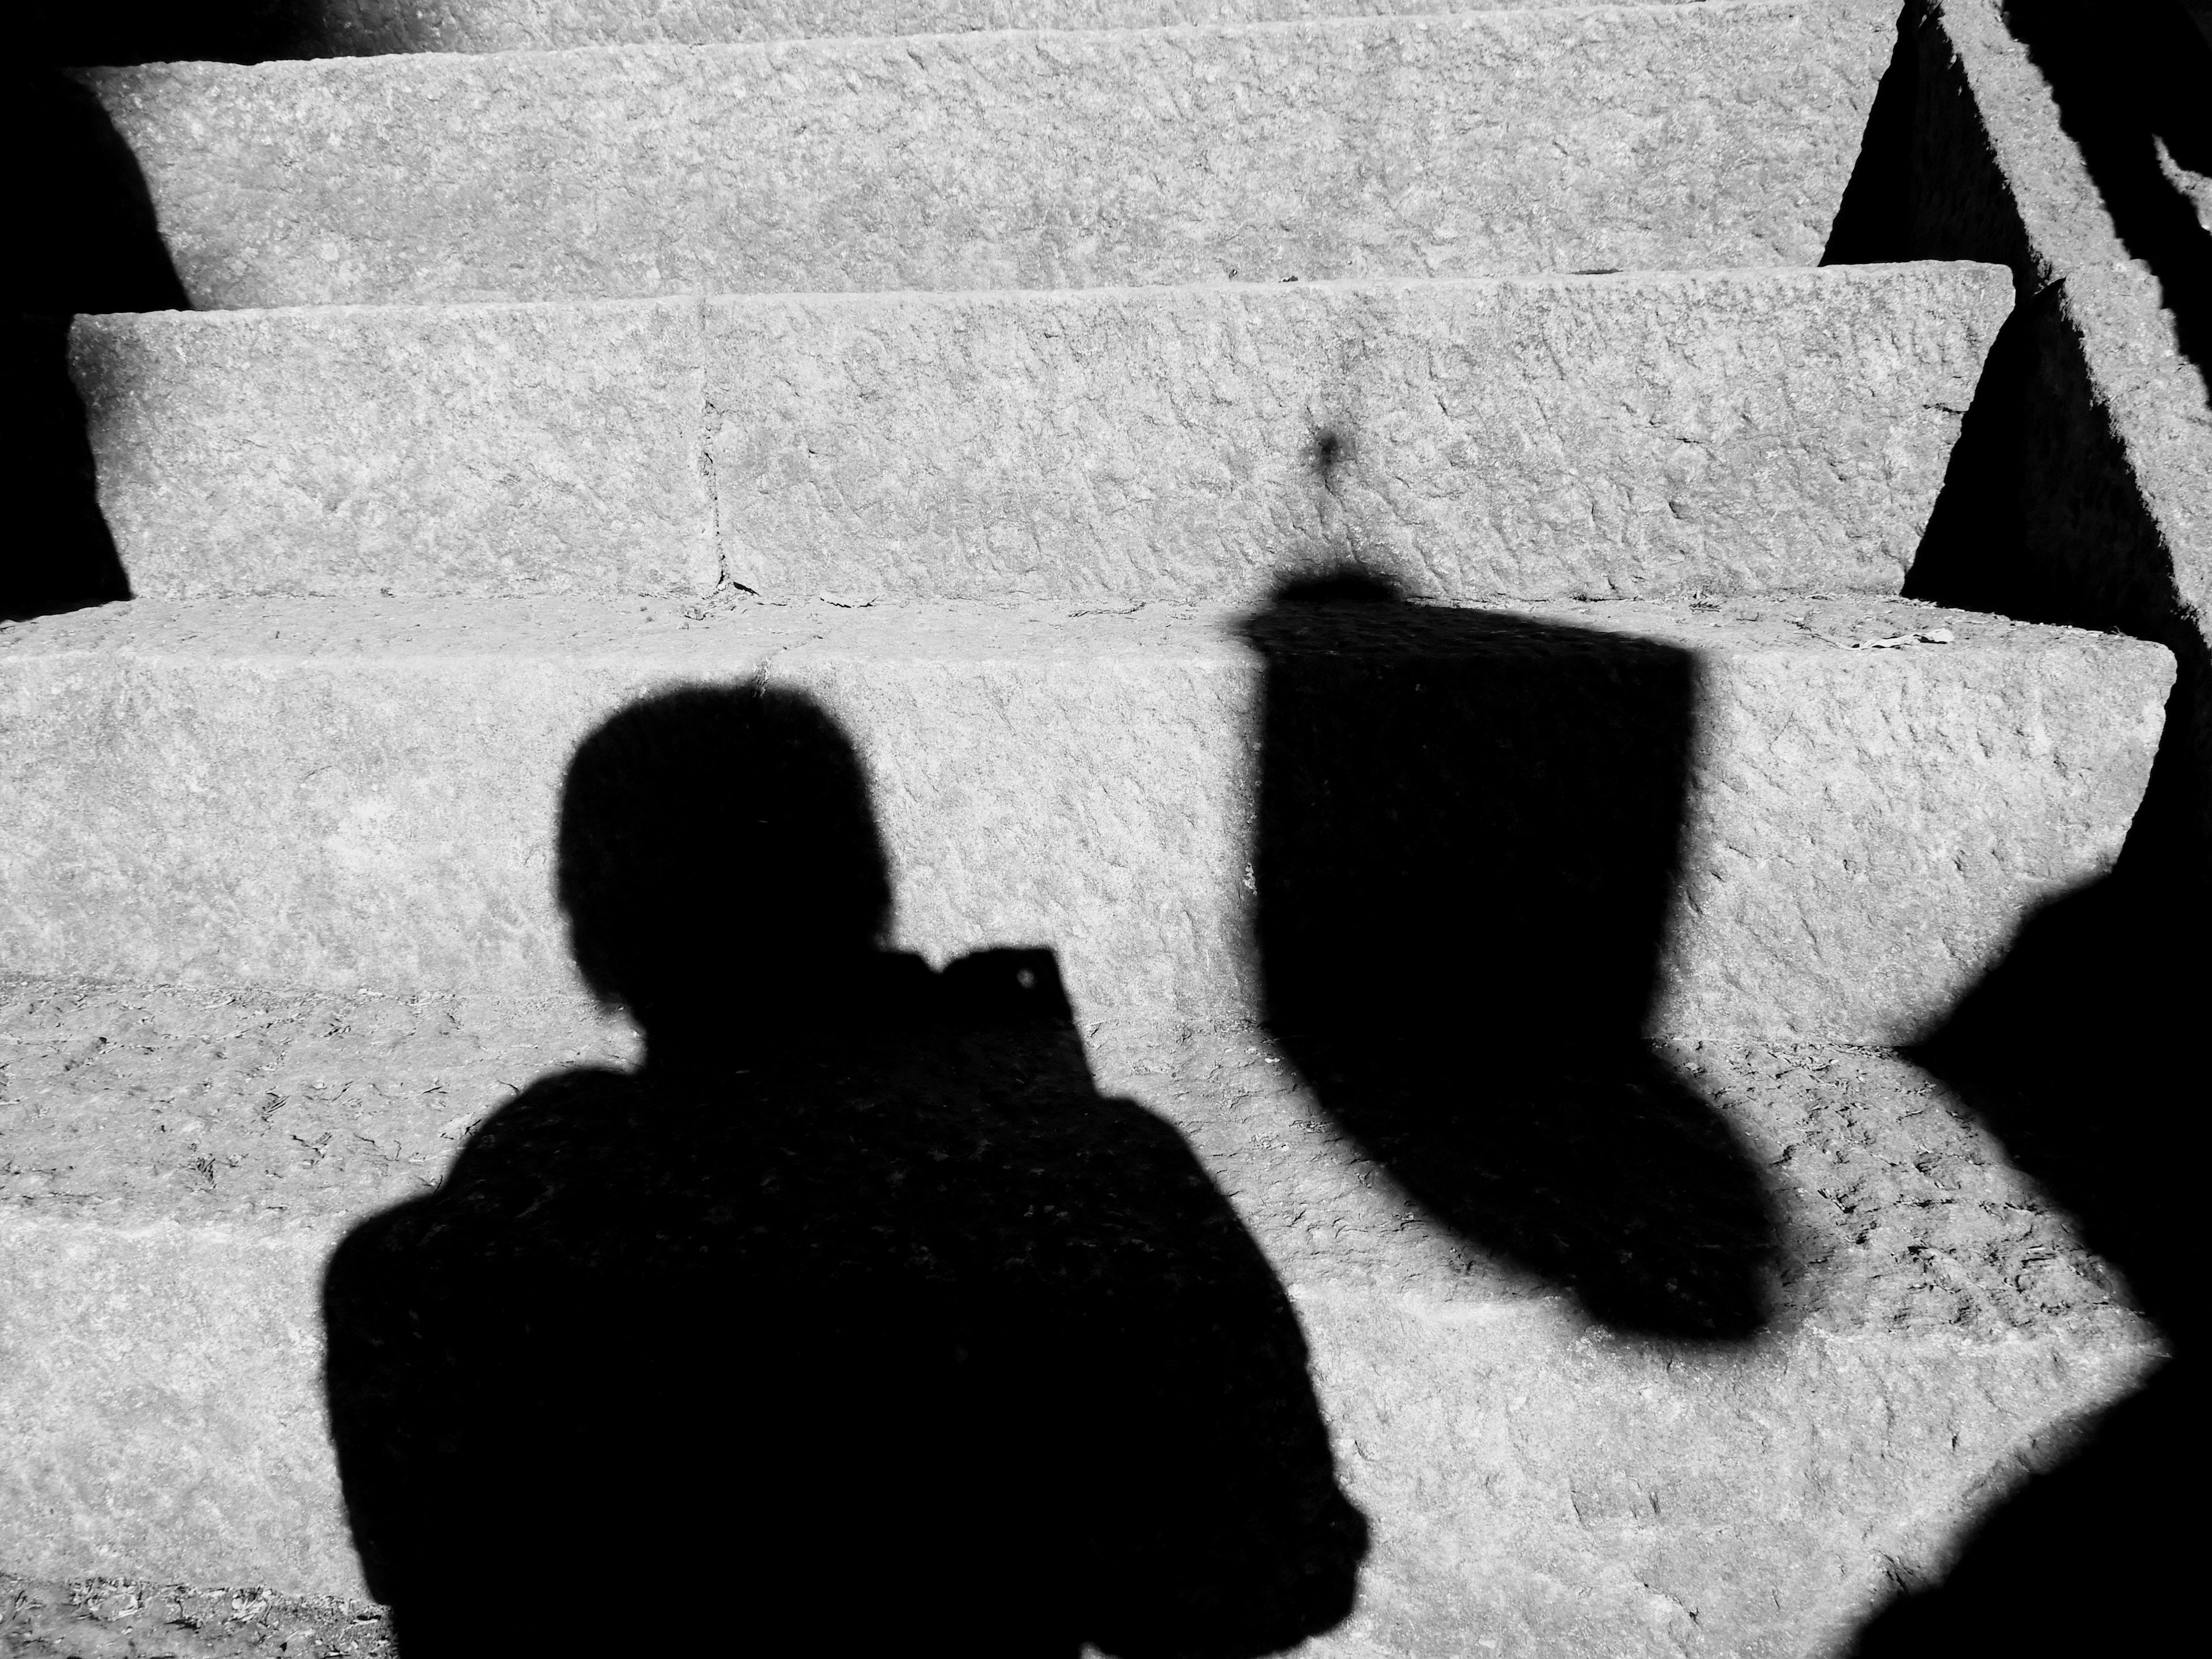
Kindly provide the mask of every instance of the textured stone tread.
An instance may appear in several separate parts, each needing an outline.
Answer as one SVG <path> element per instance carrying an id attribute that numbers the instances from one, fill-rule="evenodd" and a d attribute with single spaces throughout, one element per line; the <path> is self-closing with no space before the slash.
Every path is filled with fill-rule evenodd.
<path id="1" fill-rule="evenodd" d="M 1850 170 L 1894 25 L 1887 4 L 1761 1 L 1629 10 L 1516 11 L 1200 28 L 335 59 L 244 66 L 190 64 L 85 72 L 145 171 L 166 240 L 195 308 L 363 301 L 619 297 L 688 293 L 1030 287 L 1815 263 Z"/>
<path id="2" fill-rule="evenodd" d="M 1281 574 L 1349 548 L 1422 597 L 1542 599 L 1803 591 L 1896 592 L 1920 537 L 2012 284 L 2002 267 L 1937 264 L 1741 272 L 945 295 L 914 294 L 125 315 L 78 319 L 72 343 L 107 520 L 137 595 L 708 591 L 720 572 L 772 597 L 1256 599 Z"/>
<path id="3" fill-rule="evenodd" d="M 1236 1018 L 1257 995 L 1246 935 L 1264 662 L 1241 615 L 1159 606 L 725 605 L 543 600 L 136 602 L 0 630 L 0 919 L 17 970 L 132 979 L 554 994 L 569 982 L 546 884 L 556 787 L 575 742 L 617 707 L 662 684 L 763 678 L 817 696 L 848 728 L 869 768 L 899 891 L 898 935 L 934 957 L 999 943 L 1056 945 L 1085 1018 Z M 2154 645 L 1889 600 L 1799 599 L 1674 605 L 1632 601 L 1492 609 L 1293 606 L 1253 623 L 1284 688 L 1314 687 L 1329 711 L 1297 742 L 1353 754 L 1418 740 L 1443 744 L 1446 787 L 1462 788 L 1477 755 L 1557 755 L 1522 787 L 1597 791 L 1650 752 L 1681 752 L 1679 795 L 1643 808 L 1682 821 L 1672 923 L 1658 962 L 1654 1030 L 1901 1040 L 1941 1013 L 1999 951 L 2027 905 L 2106 868 L 2126 832 L 2160 731 L 2172 659 Z"/>
<path id="4" fill-rule="evenodd" d="M 1887 1053 L 1820 1045 L 1665 1045 L 1658 1057 L 1722 1115 L 1759 1170 L 1784 1224 L 1773 1322 L 1751 1343 L 1706 1351 L 1611 1336 L 1560 1295 L 1440 1231 L 1324 1116 L 1272 1046 L 1250 1032 L 1130 1030 L 1092 1037 L 1102 1086 L 1129 1092 L 1177 1121 L 1293 1286 L 1348 1482 L 1378 1527 L 1360 1613 L 1322 1650 L 1363 1655 L 1432 1644 L 1450 1631 L 1504 1629 L 1516 1654 L 1602 1639 L 1607 1651 L 1665 1653 L 1680 1613 L 1653 1602 L 1655 1581 L 1713 1638 L 1741 1651 L 1812 1651 L 1882 1594 L 1895 1565 L 1927 1564 L 2039 1435 L 2124 1393 L 2157 1352 L 2121 1288 L 1941 1086 Z M 61 1574 L 104 1553 L 182 1581 L 356 1594 L 317 1408 L 316 1283 L 323 1255 L 349 1218 L 433 1182 L 465 1127 L 532 1074 L 621 1048 L 619 1032 L 542 1006 L 90 987 L 16 980 L 0 984 L 0 1117 L 11 1150 L 0 1203 L 9 1367 L 0 1407 L 25 1454 L 9 1462 L 0 1545 L 22 1570 Z M 1571 1607 L 1548 1604 L 1543 1577 L 1596 1576 Z M 59 1504 L 74 1534 L 39 1529 Z M 1615 1580 L 1624 1554 L 1643 1582 Z"/>
<path id="5" fill-rule="evenodd" d="M 627 1022 L 571 1003 L 143 987 L 0 978 L 0 1203 L 15 1215 L 96 1221 L 126 1231 L 158 1223 L 255 1231 L 323 1230 L 431 1187 L 469 1131 L 535 1077 L 576 1065 L 632 1065 L 640 1052 Z M 1788 1214 L 1778 1323 L 1996 1334 L 2027 1329 L 2045 1316 L 2125 1309 L 2125 1293 L 1939 1083 L 1887 1050 L 1820 1044 L 1747 1045 L 1677 1041 L 1655 1049 L 1742 1135 Z M 1182 1127 L 1291 1280 L 1410 1293 L 1442 1304 L 1558 1299 L 1555 1293 L 1450 1237 L 1316 1106 L 1275 1045 L 1257 1030 L 1098 1026 L 1088 1043 L 1103 1089 L 1138 1097 Z"/>

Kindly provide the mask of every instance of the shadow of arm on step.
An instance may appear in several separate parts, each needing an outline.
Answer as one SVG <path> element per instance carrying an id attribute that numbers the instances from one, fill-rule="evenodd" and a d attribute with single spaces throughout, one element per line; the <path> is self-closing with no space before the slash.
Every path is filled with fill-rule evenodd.
<path id="1" fill-rule="evenodd" d="M 1590 1315 L 1618 1330 L 1699 1341 L 1744 1339 L 1762 1328 L 1775 1224 L 1758 1173 L 1725 1123 L 1641 1042 L 1677 879 L 1693 718 L 1693 663 L 1686 652 L 1654 641 L 1509 613 L 1414 606 L 1364 576 L 1294 583 L 1245 629 L 1266 663 L 1256 848 L 1257 939 L 1270 1025 L 1325 1107 L 1431 1215 L 1470 1243 L 1574 1293 Z"/>

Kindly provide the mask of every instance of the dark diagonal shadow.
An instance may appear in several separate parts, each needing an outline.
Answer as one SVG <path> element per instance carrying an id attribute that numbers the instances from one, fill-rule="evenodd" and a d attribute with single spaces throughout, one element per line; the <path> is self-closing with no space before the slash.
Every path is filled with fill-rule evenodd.
<path id="1" fill-rule="evenodd" d="M 1340 1490 L 1291 1306 L 1255 1243 L 1176 1133 L 1139 1106 L 1097 1094 L 1048 951 L 988 951 L 939 973 L 878 947 L 891 897 L 860 764 L 835 723 L 803 696 L 751 688 L 668 692 L 619 713 L 579 749 L 562 805 L 559 888 L 586 978 L 643 1028 L 644 1066 L 544 1078 L 476 1131 L 438 1192 L 363 1223 L 337 1251 L 325 1284 L 330 1413 L 353 1530 L 374 1593 L 391 1604 L 407 1656 L 654 1650 L 634 1610 L 669 1586 L 672 1652 L 816 1655 L 1059 1656 L 1243 1656 L 1279 1651 L 1332 1626 L 1350 1611 L 1366 1527 Z M 616 1633 L 595 1624 L 594 1585 L 617 1585 L 632 1625 Z"/>
<path id="2" fill-rule="evenodd" d="M 1593 1316 L 1620 1330 L 1688 1340 L 1743 1339 L 1765 1322 L 1765 1270 L 1776 1230 L 1757 1172 L 1723 1122 L 1644 1046 L 1643 1030 L 1676 877 L 1695 691 L 1690 654 L 1657 642 L 1504 613 L 1413 606 L 1365 577 L 1338 577 L 1289 586 L 1246 629 L 1266 663 L 1257 849 L 1258 939 L 1270 1027 L 1329 1109 L 1431 1213 L 1470 1241 L 1572 1291 Z"/>
<path id="3" fill-rule="evenodd" d="M 54 70 L 16 64 L 6 70 L 17 191 L 11 204 L 11 236 L 4 260 L 9 295 L 9 412 L 16 440 L 10 447 L 13 533 L 0 562 L 0 617 L 21 618 L 130 598 L 130 585 L 99 503 L 84 407 L 70 376 L 67 340 L 75 313 L 182 308 L 186 297 L 159 232 L 146 183 L 135 158 L 91 92 Z"/>

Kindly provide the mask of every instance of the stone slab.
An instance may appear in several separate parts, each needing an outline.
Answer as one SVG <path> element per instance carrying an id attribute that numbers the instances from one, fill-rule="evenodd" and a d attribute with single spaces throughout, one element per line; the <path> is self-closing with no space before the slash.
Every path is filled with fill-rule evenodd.
<path id="1" fill-rule="evenodd" d="M 163 234 L 196 309 L 331 303 L 650 296 L 680 293 L 996 288 L 1815 263 L 1853 161 L 1894 21 L 1886 4 L 1717 3 L 1642 10 L 1535 11 L 1143 31 L 939 35 L 917 39 L 150 66 L 83 72 L 144 169 Z"/>
<path id="2" fill-rule="evenodd" d="M 1703 1348 L 1620 1337 L 1428 1224 L 1328 1125 L 1279 1054 L 1251 1033 L 1111 1031 L 1091 1045 L 1103 1087 L 1131 1094 L 1178 1124 L 1293 1289 L 1346 1480 L 1376 1535 L 1359 1609 L 1319 1650 L 1345 1656 L 1560 1652 L 1802 1654 L 1826 1650 L 1905 1573 L 1939 1571 L 1956 1536 L 2016 1478 L 2038 1441 L 2127 1392 L 2159 1351 L 2112 1275 L 1941 1085 L 1888 1054 L 1819 1047 L 1665 1047 L 1660 1056 L 1722 1114 L 1768 1177 L 1796 1245 L 1772 1325 L 1750 1342 Z M 2 983 L 0 1267 L 0 1416 L 10 1436 L 0 1559 L 46 1577 L 90 1572 L 359 1595 L 320 1420 L 316 1294 L 323 1257 L 345 1222 L 432 1182 L 470 1127 L 534 1074 L 581 1060 L 619 1060 L 621 1033 L 542 1006 L 67 986 Z"/>
<path id="3" fill-rule="evenodd" d="M 301 56 L 509 51 L 635 43 L 700 44 L 840 36 L 902 36 L 971 31 L 1125 28 L 1511 9 L 1525 0 L 327 0 L 319 9 Z"/>
<path id="4" fill-rule="evenodd" d="M 1962 412 L 2011 294 L 2001 268 L 1930 265 L 1806 271 L 1054 294 L 712 301 L 708 307 L 714 462 L 726 570 L 764 594 L 974 598 L 1123 595 L 1218 604 L 1259 597 L 1284 575 L 1352 555 L 1423 598 L 1547 599 L 1803 591 L 1897 592 L 1925 526 Z"/>
<path id="5" fill-rule="evenodd" d="M 702 440 L 706 405 L 698 307 L 684 302 L 124 314 L 76 321 L 71 353 L 97 468 L 100 507 L 137 594 L 599 590 L 706 592 L 719 570 Z"/>
<path id="6" fill-rule="evenodd" d="M 1933 264 L 1750 273 L 680 301 L 125 315 L 77 319 L 72 345 L 106 518 L 137 596 L 709 591 L 722 574 L 771 597 L 1257 599 L 1283 576 L 1351 550 L 1425 598 L 1528 599 L 1783 591 L 1897 592 L 1926 523 L 1960 419 L 2011 294 L 2002 267 Z"/>
<path id="7" fill-rule="evenodd" d="M 548 888 L 555 793 L 574 744 L 619 706 L 669 683 L 769 680 L 815 695 L 847 727 L 871 772 L 898 896 L 896 938 L 936 960 L 991 942 L 1054 945 L 1084 1018 L 1249 1018 L 1261 994 L 1251 929 L 1260 872 L 1358 863 L 1445 930 L 1472 929 L 1460 964 L 1476 1015 L 1539 994 L 1484 965 L 1531 951 L 1553 967 L 1557 1006 L 1658 1031 L 1904 1039 L 1938 1017 L 1995 958 L 2029 906 L 2106 869 L 2124 836 L 2160 734 L 2172 659 L 2154 645 L 1889 600 L 1776 600 L 1672 607 L 1635 601 L 1494 610 L 1295 607 L 1272 619 L 1153 608 L 739 606 L 548 599 L 495 602 L 143 601 L 0 630 L 0 951 L 16 971 L 143 980 L 558 994 L 574 986 Z M 1261 791 L 1356 773 L 1382 757 L 1375 790 L 1274 820 L 1284 838 L 1261 855 Z M 1487 939 L 1469 865 L 1534 882 L 1510 940 Z M 1543 920 L 1543 893 L 1604 935 L 1583 963 Z"/>

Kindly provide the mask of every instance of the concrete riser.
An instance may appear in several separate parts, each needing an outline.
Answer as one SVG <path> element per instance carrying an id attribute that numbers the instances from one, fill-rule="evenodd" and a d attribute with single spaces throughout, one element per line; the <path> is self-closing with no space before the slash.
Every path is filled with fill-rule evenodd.
<path id="1" fill-rule="evenodd" d="M 1547 599 L 1790 591 L 1896 592 L 1928 519 L 1953 440 L 2012 291 L 2002 268 L 1960 264 L 1714 275 L 945 295 L 920 295 L 97 317 L 76 323 L 72 354 L 98 465 L 101 505 L 137 594 L 707 592 L 723 574 L 768 596 L 889 598 L 1139 597 L 1218 605 L 1259 599 L 1284 573 L 1350 550 L 1422 597 Z"/>
<path id="2" fill-rule="evenodd" d="M 951 611 L 879 616 L 798 607 L 684 627 L 674 614 L 626 629 L 591 605 L 337 608 L 306 602 L 120 607 L 19 629 L 0 659 L 8 781 L 0 793 L 0 922 L 15 971 L 146 981 L 544 993 L 572 984 L 548 887 L 556 791 L 575 743 L 614 709 L 659 684 L 760 679 L 812 692 L 845 724 L 870 769 L 898 889 L 897 938 L 937 958 L 990 944 L 1054 945 L 1084 1018 L 1249 1018 L 1259 1010 L 1254 903 L 1278 925 L 1268 970 L 1323 988 L 1345 971 L 1366 982 L 1393 960 L 1454 1021 L 1569 1019 L 1613 1031 L 1815 1033 L 1866 1043 L 1903 1040 L 1942 1012 L 1995 957 L 2028 906 L 2104 869 L 2124 837 L 2157 740 L 2172 661 L 2143 643 L 1867 600 L 1744 619 L 1618 603 L 1525 616 L 1434 610 L 1280 612 L 1241 639 L 1228 622 Z M 1954 643 L 1850 650 L 1937 619 Z"/>
<path id="3" fill-rule="evenodd" d="M 1695 1637 L 1735 1654 L 1797 1656 L 1823 1651 L 1891 1589 L 1893 1572 L 1936 1568 L 1958 1524 L 2003 1492 L 2013 1461 L 2038 1434 L 2124 1395 L 2157 1357 L 2140 1333 L 2057 1328 L 1999 1342 L 1929 1332 L 1907 1338 L 1801 1330 L 1716 1354 L 1686 1357 L 1595 1334 L 1550 1304 L 1450 1309 L 1322 1285 L 1296 1292 L 1347 1489 L 1377 1528 L 1358 1613 L 1317 1650 L 1328 1655 L 1673 1653 Z M 12 1215 L 0 1219 L 9 1293 L 0 1304 L 9 1457 L 0 1468 L 0 1559 L 30 1575 L 83 1573 L 362 1595 L 323 1421 L 319 1285 L 337 1225 L 281 1231 L 151 1224 L 135 1230 Z"/>
<path id="4" fill-rule="evenodd" d="M 941 36 L 915 40 L 345 59 L 246 67 L 194 64 L 86 72 L 146 173 L 164 235 L 195 308 L 335 303 L 643 296 L 684 293 L 1088 286 L 1214 280 L 1814 264 L 1836 213 L 1894 28 L 1887 5 L 1815 3 L 1524 12 L 1202 30 Z"/>

